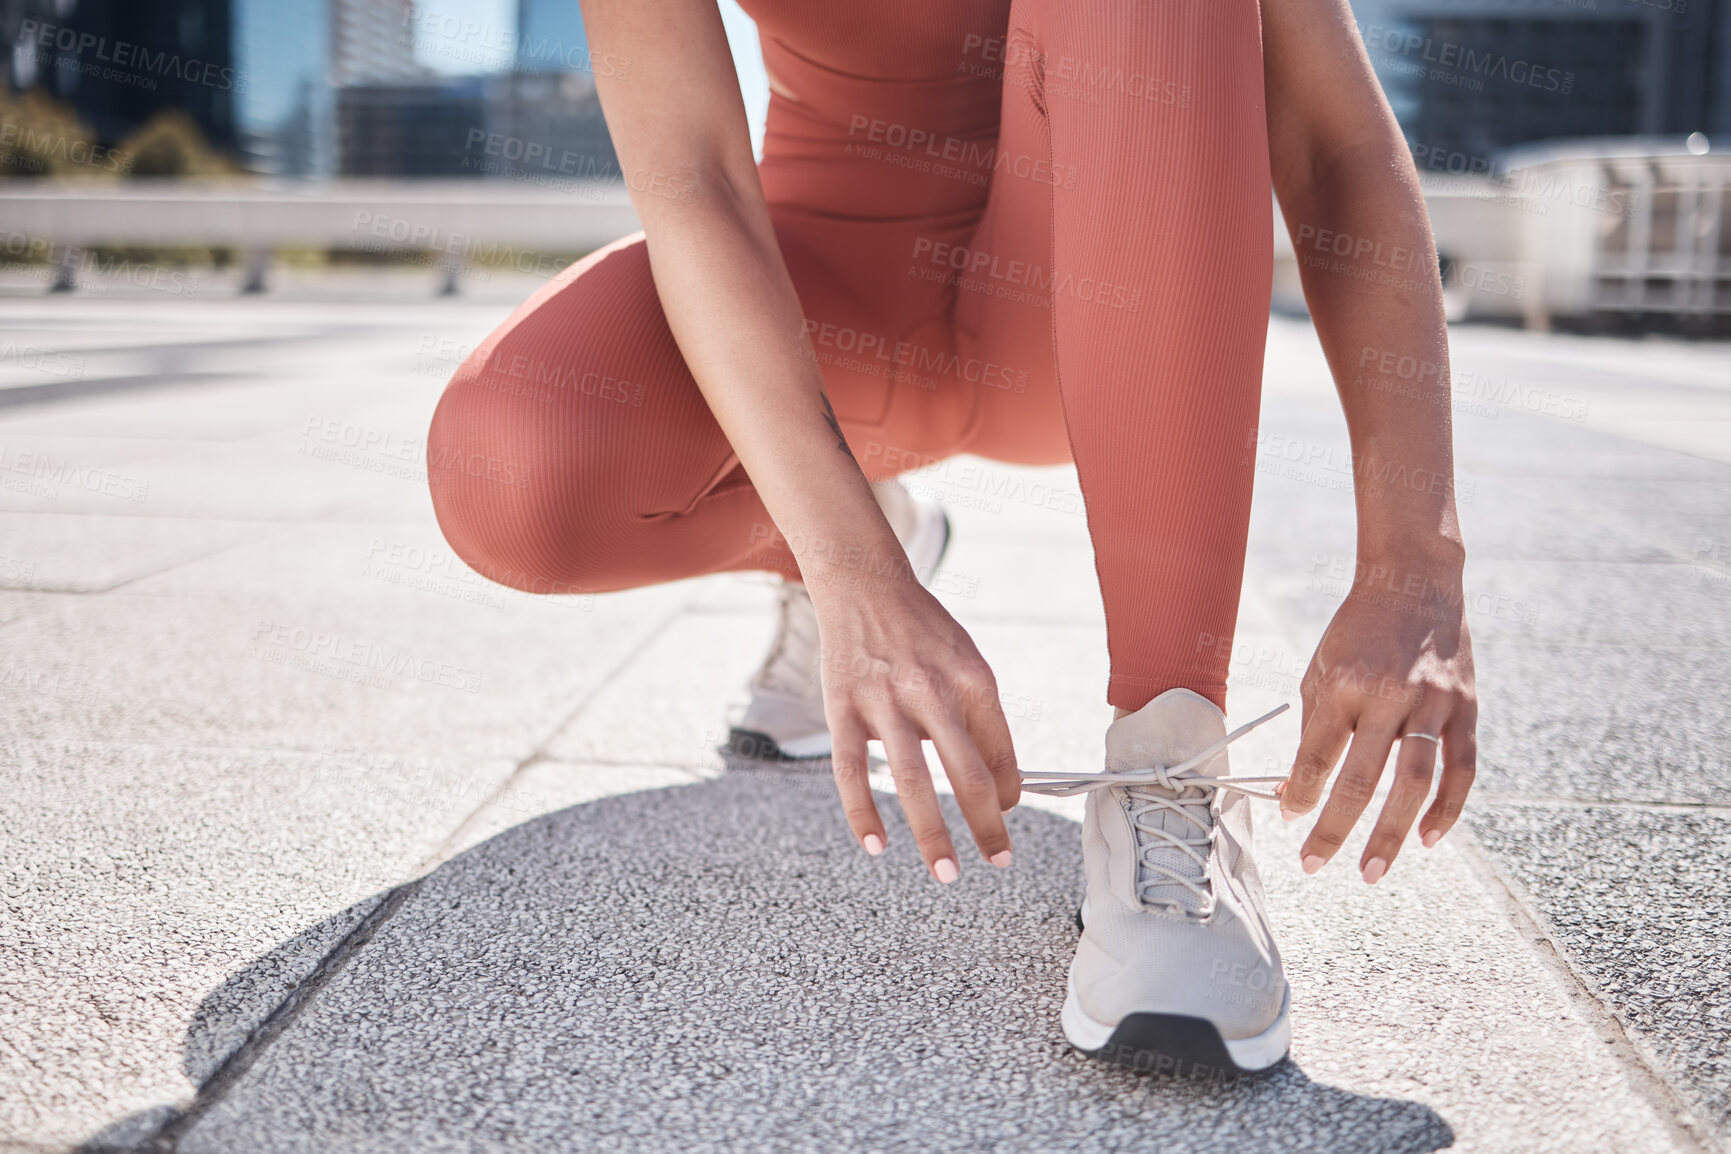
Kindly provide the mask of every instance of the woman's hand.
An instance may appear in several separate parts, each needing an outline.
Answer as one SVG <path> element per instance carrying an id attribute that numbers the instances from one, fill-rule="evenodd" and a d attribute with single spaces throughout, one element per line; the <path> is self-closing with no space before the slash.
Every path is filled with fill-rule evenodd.
<path id="1" fill-rule="evenodd" d="M 1367 883 L 1384 875 L 1426 800 L 1440 748 L 1443 774 L 1436 800 L 1419 823 L 1424 844 L 1433 845 L 1456 821 L 1474 775 L 1476 703 L 1470 645 L 1459 593 L 1464 554 L 1454 496 L 1449 355 L 1438 258 L 1418 177 L 1398 121 L 1386 101 L 1346 0 L 1264 0 L 1262 6 L 1266 104 L 1272 180 L 1293 243 L 1303 254 L 1315 250 L 1318 236 L 1354 237 L 1354 257 L 1299 261 L 1306 305 L 1330 364 L 1350 436 L 1361 574 L 1324 635 L 1303 682 L 1303 738 L 1281 802 L 1288 819 L 1313 809 L 1344 749 L 1345 761 L 1324 810 L 1301 850 L 1305 870 L 1313 873 L 1336 853 L 1372 797 L 1394 743 L 1400 744 L 1392 790 L 1359 864 Z M 1388 276 L 1388 253 L 1399 253 L 1401 276 Z M 1317 59 L 1330 59 L 1336 66 L 1319 71 Z"/>
<path id="2" fill-rule="evenodd" d="M 1020 798 L 1020 775 L 993 674 L 966 632 L 913 576 L 850 583 L 844 569 L 839 577 L 806 579 L 819 620 L 825 705 L 832 736 L 834 774 L 849 825 L 867 853 L 881 853 L 887 836 L 868 781 L 868 738 L 883 742 L 900 802 L 924 860 L 938 882 L 954 882 L 959 864 L 941 812 L 920 741 L 932 740 L 982 856 L 1001 868 L 1009 864 L 1011 844 L 1002 817 Z"/>
<path id="3" fill-rule="evenodd" d="M 1290 779 L 1280 787 L 1283 817 L 1291 820 L 1313 808 L 1344 748 L 1347 756 L 1322 813 L 1300 852 L 1306 873 L 1314 873 L 1337 852 L 1373 796 L 1393 745 L 1399 743 L 1394 779 L 1386 803 L 1360 859 L 1364 880 L 1374 884 L 1390 868 L 1428 795 L 1440 749 L 1443 774 L 1436 798 L 1419 823 L 1422 843 L 1429 848 L 1455 824 L 1475 775 L 1477 704 L 1469 633 L 1463 616 L 1459 571 L 1375 565 L 1361 568 L 1358 579 L 1323 636 L 1302 683 L 1303 732 Z"/>
<path id="4" fill-rule="evenodd" d="M 867 782 L 866 739 L 884 741 L 903 805 L 928 866 L 940 881 L 954 881 L 958 867 L 934 795 L 919 741 L 933 739 L 983 854 L 1003 865 L 1010 847 L 1001 816 L 1019 797 L 1019 775 L 990 672 L 966 634 L 907 570 L 906 558 L 851 451 L 829 398 L 764 196 L 725 30 L 714 0 L 582 0 L 591 56 L 631 65 L 596 71 L 596 88 L 644 231 L 658 298 L 688 368 L 796 562 L 817 610 L 825 661 L 825 699 L 834 742 L 836 774 L 853 831 L 867 848 L 881 853 L 885 836 Z M 884 566 L 860 565 L 859 558 L 883 558 Z"/>

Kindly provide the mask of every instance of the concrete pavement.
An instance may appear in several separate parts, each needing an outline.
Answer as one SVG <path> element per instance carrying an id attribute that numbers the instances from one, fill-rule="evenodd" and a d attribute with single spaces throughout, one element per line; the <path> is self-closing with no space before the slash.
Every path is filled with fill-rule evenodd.
<path id="1" fill-rule="evenodd" d="M 687 1149 L 1688 1150 L 1722 1146 L 1731 1132 L 1725 865 L 1731 850 L 1726 684 L 1731 585 L 1731 351 L 1456 329 L 1456 418 L 1484 711 L 1483 766 L 1467 825 L 1428 852 L 1414 844 L 1374 889 L 1338 863 L 1309 879 L 1296 866 L 1302 828 L 1263 817 L 1256 843 L 1294 988 L 1294 1061 L 1255 1084 L 1197 1085 L 1123 1075 L 1074 1056 L 1056 1028 L 1080 865 L 1073 803 L 1018 810 L 1014 869 L 969 868 L 953 889 L 926 882 L 886 796 L 892 851 L 872 861 L 851 846 L 824 775 L 722 765 L 723 709 L 768 642 L 772 589 L 755 577 L 717 577 L 596 598 L 531 598 L 482 583 L 445 554 L 420 479 L 419 439 L 452 359 L 505 313 L 509 287 L 484 300 L 22 298 L 0 302 L 0 339 L 37 352 L 1 359 L 0 473 L 0 879 L 0 1148 L 248 1151 Z M 1071 473 L 960 461 L 910 481 L 949 505 L 957 533 L 938 588 L 996 668 L 1024 763 L 1092 762 L 1106 721 L 1104 634 L 1085 531 Z M 1273 320 L 1253 540 L 1234 663 L 1232 717 L 1287 701 L 1351 569 L 1352 511 L 1339 466 L 1345 431 L 1308 326 Z M 1241 742 L 1239 773 L 1284 769 L 1298 728 L 1291 713 Z M 317 635 L 393 656 L 383 672 L 311 645 Z"/>

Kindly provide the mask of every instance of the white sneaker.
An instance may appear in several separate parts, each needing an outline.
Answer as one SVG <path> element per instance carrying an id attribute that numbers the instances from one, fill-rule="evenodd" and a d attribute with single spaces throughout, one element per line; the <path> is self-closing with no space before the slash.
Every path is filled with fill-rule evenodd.
<path id="1" fill-rule="evenodd" d="M 824 711 L 821 682 L 819 633 L 814 608 L 803 583 L 785 581 L 781 584 L 778 628 L 766 660 L 748 684 L 750 699 L 741 718 L 731 728 L 725 752 L 751 759 L 779 761 L 827 758 L 831 752 L 831 740 Z M 913 496 L 893 479 L 873 483 L 873 490 L 921 583 L 929 585 L 946 549 L 950 534 L 948 517 L 937 502 Z"/>
<path id="2" fill-rule="evenodd" d="M 1082 840 L 1087 893 L 1080 916 L 1083 929 L 1069 975 L 1061 1026 L 1077 1050 L 1144 1070 L 1225 1078 L 1267 1069 L 1285 1057 L 1289 1046 L 1289 991 L 1265 911 L 1262 887 L 1251 854 L 1250 797 L 1275 798 L 1243 783 L 1280 781 L 1281 777 L 1230 778 L 1225 745 L 1288 708 L 1282 707 L 1228 735 L 1222 710 L 1189 689 L 1172 689 L 1108 727 L 1103 773 L 1028 773 L 1023 789 L 1056 796 L 1088 793 Z"/>

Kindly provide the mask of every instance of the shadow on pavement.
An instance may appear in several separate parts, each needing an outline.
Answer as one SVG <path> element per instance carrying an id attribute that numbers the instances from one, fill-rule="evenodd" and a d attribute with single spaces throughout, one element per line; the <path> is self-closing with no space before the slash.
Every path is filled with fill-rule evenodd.
<path id="1" fill-rule="evenodd" d="M 892 849 L 876 860 L 855 849 L 825 775 L 761 769 L 688 786 L 615 796 L 527 821 L 443 864 L 180 1139 L 181 1151 L 816 1150 L 1054 1149 L 1431 1151 L 1453 1143 L 1450 1125 L 1421 1102 L 1369 1097 L 1310 1081 L 1293 1060 L 1262 1079 L 1226 1084 L 1132 1075 L 1076 1055 L 1057 1026 L 1081 880 L 1078 827 L 1054 815 L 1020 809 L 1011 816 L 1016 864 L 1002 873 L 964 854 L 963 880 L 948 888 L 928 882 L 892 798 L 882 797 Z M 207 1074 L 211 1037 L 234 1037 L 235 986 L 297 944 L 291 940 L 209 995 L 186 1043 L 188 1073 Z"/>

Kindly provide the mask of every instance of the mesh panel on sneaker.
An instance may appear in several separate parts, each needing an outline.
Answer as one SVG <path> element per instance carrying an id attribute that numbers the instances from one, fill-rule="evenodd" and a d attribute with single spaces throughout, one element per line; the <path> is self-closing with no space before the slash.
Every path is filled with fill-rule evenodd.
<path id="1" fill-rule="evenodd" d="M 1137 894 L 1146 905 L 1170 907 L 1197 916 L 1204 916 L 1212 906 L 1212 895 L 1205 864 L 1212 853 L 1211 837 L 1216 824 L 1211 792 L 1198 787 L 1173 790 L 1151 785 L 1123 788 L 1119 802 L 1124 807 L 1137 843 Z M 1162 832 L 1195 849 L 1198 858 L 1154 831 Z M 1192 882 L 1202 893 L 1180 883 L 1179 878 Z M 1178 808 L 1153 807 L 1163 800 Z"/>
<path id="2" fill-rule="evenodd" d="M 1131 839 L 1122 867 L 1134 871 L 1115 882 L 1130 889 L 1124 896 L 1144 908 L 1161 908 L 1196 919 L 1211 916 L 1218 898 L 1209 869 L 1221 839 L 1237 850 L 1229 864 L 1235 889 L 1243 867 L 1244 835 L 1237 827 L 1247 825 L 1248 813 L 1237 808 L 1244 796 L 1273 797 L 1247 786 L 1278 778 L 1231 778 L 1226 748 L 1231 743 L 1286 709 L 1285 705 L 1228 735 L 1222 711 L 1193 691 L 1173 689 L 1110 725 L 1106 738 L 1106 766 L 1099 772 L 1023 771 L 1023 789 L 1058 797 L 1091 791 L 1095 805 L 1116 806 Z"/>

